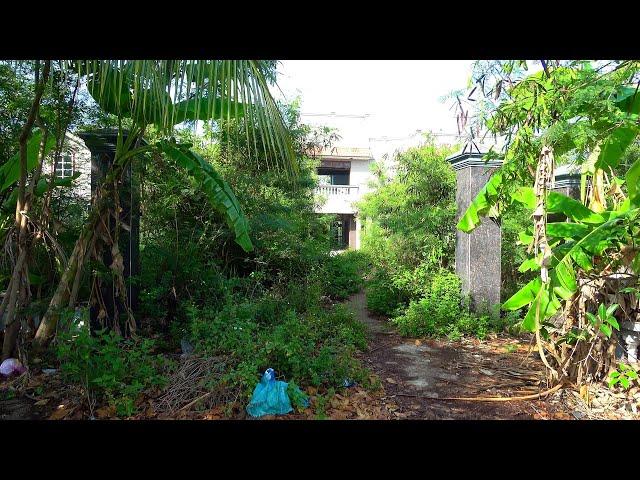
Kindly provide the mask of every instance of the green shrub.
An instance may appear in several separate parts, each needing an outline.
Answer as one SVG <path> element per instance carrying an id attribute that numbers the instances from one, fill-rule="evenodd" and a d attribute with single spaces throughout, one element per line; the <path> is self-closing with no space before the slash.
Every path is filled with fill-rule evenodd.
<path id="1" fill-rule="evenodd" d="M 355 349 L 366 349 L 365 326 L 355 319 L 351 311 L 341 304 L 330 309 L 314 308 L 301 315 L 282 301 L 275 309 L 272 297 L 254 302 L 228 303 L 218 312 L 212 309 L 192 306 L 188 308 L 190 331 L 198 350 L 210 355 L 223 355 L 230 359 L 230 369 L 225 380 L 242 387 L 248 395 L 264 371 L 270 367 L 287 380 L 295 380 L 299 385 L 339 386 L 345 378 L 364 378 L 363 370 L 353 356 Z"/>
<path id="2" fill-rule="evenodd" d="M 518 322 L 518 316 L 513 314 L 500 315 L 499 304 L 490 308 L 485 305 L 478 306 L 475 312 L 471 312 L 469 298 L 461 295 L 461 281 L 455 274 L 443 270 L 433 276 L 431 284 L 425 295 L 418 300 L 412 300 L 404 312 L 392 319 L 401 334 L 409 336 L 445 336 L 451 340 L 457 340 L 466 335 L 484 339 L 489 332 L 501 332 L 512 326 Z"/>
<path id="3" fill-rule="evenodd" d="M 105 399 L 114 407 L 118 416 L 132 416 L 136 410 L 135 402 L 140 394 L 149 387 L 163 385 L 167 379 L 160 372 L 166 361 L 161 355 L 154 354 L 154 341 L 150 339 L 124 340 L 113 331 L 101 331 L 92 336 L 89 330 L 87 318 L 78 323 L 72 324 L 68 330 L 59 332 L 57 337 L 56 352 L 63 376 L 69 381 L 82 386 L 89 395 L 99 400 Z"/>
<path id="4" fill-rule="evenodd" d="M 393 315 L 400 306 L 404 306 L 406 298 L 394 284 L 388 273 L 383 270 L 377 270 L 372 278 L 366 281 L 366 286 L 367 308 L 374 313 L 389 316 Z"/>
<path id="5" fill-rule="evenodd" d="M 412 300 L 404 314 L 396 317 L 392 320 L 398 327 L 399 332 L 403 335 L 416 336 L 422 335 L 435 336 L 442 336 L 448 333 L 448 326 L 456 323 L 460 319 L 461 311 L 461 286 L 460 279 L 454 274 L 443 270 L 432 277 L 431 285 L 425 296 L 418 300 Z"/>
<path id="6" fill-rule="evenodd" d="M 323 268 L 324 280 L 324 293 L 330 297 L 337 300 L 342 300 L 347 298 L 351 295 L 359 292 L 362 288 L 364 284 L 363 277 L 363 273 L 368 263 L 368 257 L 360 251 L 350 250 L 333 256 L 329 256 L 325 259 Z"/>

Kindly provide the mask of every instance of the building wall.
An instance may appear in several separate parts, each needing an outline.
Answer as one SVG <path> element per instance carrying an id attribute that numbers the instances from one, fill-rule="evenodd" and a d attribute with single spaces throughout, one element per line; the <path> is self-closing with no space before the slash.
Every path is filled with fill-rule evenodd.
<path id="1" fill-rule="evenodd" d="M 91 154 L 89 150 L 81 139 L 72 134 L 66 134 L 62 155 L 70 154 L 72 158 L 74 167 L 74 173 L 80 173 L 79 177 L 74 180 L 74 185 L 69 192 L 87 202 L 91 201 Z M 54 174 L 54 163 L 53 152 L 47 158 L 43 167 L 43 174 L 50 175 Z"/>
<path id="2" fill-rule="evenodd" d="M 351 164 L 349 185 L 358 187 L 357 191 L 353 189 L 340 189 L 340 194 L 333 195 L 318 193 L 323 201 L 316 208 L 316 213 L 348 213 L 352 214 L 357 213 L 357 209 L 355 205 L 369 189 L 368 184 L 371 179 L 370 164 L 374 161 L 371 159 L 362 160 L 356 159 L 351 159 Z"/>

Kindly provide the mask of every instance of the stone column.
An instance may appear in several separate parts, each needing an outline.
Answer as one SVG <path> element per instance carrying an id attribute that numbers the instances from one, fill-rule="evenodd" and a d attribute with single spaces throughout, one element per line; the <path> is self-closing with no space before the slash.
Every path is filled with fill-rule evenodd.
<path id="1" fill-rule="evenodd" d="M 481 225 L 469 234 L 456 230 L 455 269 L 461 280 L 464 295 L 469 293 L 474 309 L 483 304 L 494 305 L 500 302 L 501 278 L 501 229 L 497 222 L 489 218 L 483 218 Z M 447 159 L 456 172 L 457 180 L 456 198 L 457 208 L 456 222 L 462 216 L 476 195 L 487 182 L 494 169 L 501 165 L 501 161 L 484 162 L 482 158 L 484 154 L 478 153 L 464 153 L 452 156 Z"/>
<path id="2" fill-rule="evenodd" d="M 131 309 L 135 312 L 138 307 L 138 287 L 128 281 L 129 277 L 138 275 L 140 271 L 139 260 L 139 200 L 138 183 L 133 166 L 135 159 L 132 160 L 123 174 L 119 200 L 121 209 L 120 218 L 119 247 L 123 257 L 124 265 L 124 275 L 127 286 L 127 295 Z M 91 194 L 94 195 L 97 188 L 103 180 L 115 158 L 117 135 L 117 130 L 101 130 L 97 131 L 79 134 L 91 152 Z M 108 285 L 103 287 L 102 294 L 106 301 L 110 321 L 116 321 L 112 316 L 112 290 Z M 90 312 L 92 328 L 100 328 L 97 318 L 98 310 L 92 307 Z M 105 265 L 109 266 L 112 262 L 111 251 L 107 249 L 103 252 L 103 258 Z M 112 229 L 116 225 L 109 225 Z M 124 310 L 118 306 L 120 311 Z"/>

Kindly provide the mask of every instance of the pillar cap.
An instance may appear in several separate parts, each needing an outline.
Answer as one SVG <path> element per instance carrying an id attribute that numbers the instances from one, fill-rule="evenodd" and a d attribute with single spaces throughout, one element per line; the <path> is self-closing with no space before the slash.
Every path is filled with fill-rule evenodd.
<path id="1" fill-rule="evenodd" d="M 454 170 L 459 170 L 472 167 L 499 167 L 504 162 L 499 159 L 492 159 L 488 161 L 482 160 L 486 152 L 478 152 L 474 153 L 468 152 L 466 153 L 458 153 L 451 156 L 446 159 L 452 166 Z"/>
<path id="2" fill-rule="evenodd" d="M 80 137 L 85 143 L 88 148 L 93 151 L 94 150 L 112 152 L 116 151 L 116 146 L 118 134 L 118 129 L 97 129 L 95 130 L 76 133 L 76 136 Z M 139 140 L 143 146 L 148 144 L 143 138 Z M 128 131 L 124 131 L 124 138 L 126 139 L 128 135 Z"/>
<path id="3" fill-rule="evenodd" d="M 581 172 L 580 167 L 574 164 L 567 164 L 556 167 L 554 181 L 554 186 L 556 189 L 568 187 L 576 186 L 581 184 Z"/>

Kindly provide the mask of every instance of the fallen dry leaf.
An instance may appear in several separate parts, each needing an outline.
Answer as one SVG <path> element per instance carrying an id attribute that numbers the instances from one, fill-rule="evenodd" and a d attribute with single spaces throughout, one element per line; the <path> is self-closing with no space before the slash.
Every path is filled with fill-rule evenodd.
<path id="1" fill-rule="evenodd" d="M 106 418 L 115 415 L 116 411 L 114 407 L 112 406 L 106 406 L 96 410 L 95 413 L 97 418 Z"/>
<path id="2" fill-rule="evenodd" d="M 50 415 L 49 420 L 60 420 L 64 418 L 69 415 L 72 411 L 73 410 L 63 407 L 56 410 Z"/>

